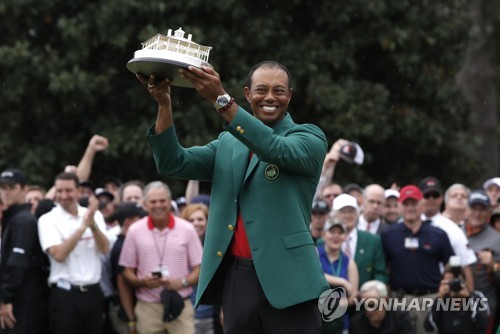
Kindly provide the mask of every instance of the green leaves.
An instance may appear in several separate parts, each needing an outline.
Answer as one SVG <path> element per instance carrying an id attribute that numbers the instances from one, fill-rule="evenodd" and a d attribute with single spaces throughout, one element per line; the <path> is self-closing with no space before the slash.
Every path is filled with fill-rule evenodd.
<path id="1" fill-rule="evenodd" d="M 457 173 L 466 173 L 465 164 L 452 165 L 455 156 L 466 157 L 462 145 L 465 141 L 468 110 L 455 83 L 455 76 L 462 63 L 468 26 L 466 0 L 452 0 L 443 4 L 430 1 L 325 1 L 313 3 L 301 1 L 211 1 L 187 0 L 180 2 L 122 0 L 75 2 L 25 0 L 0 4 L 0 12 L 4 18 L 0 51 L 0 92 L 2 123 L 8 123 L 0 135 L 0 166 L 17 165 L 45 185 L 67 164 L 77 164 L 91 136 L 96 133 L 110 137 L 110 147 L 98 157 L 92 175 L 96 181 L 101 175 L 115 175 L 124 180 L 139 179 L 146 181 L 158 178 L 144 134 L 155 118 L 156 104 L 125 66 L 143 41 L 157 33 L 181 27 L 201 44 L 213 46 L 210 61 L 220 74 L 226 89 L 242 105 L 247 107 L 243 94 L 243 86 L 248 71 L 252 65 L 265 59 L 275 59 L 286 65 L 292 71 L 294 92 L 290 109 L 295 121 L 316 123 L 326 132 L 330 145 L 340 137 L 357 140 L 366 152 L 365 166 L 354 168 L 339 168 L 336 174 L 337 181 L 377 182 L 388 185 L 394 181 L 408 181 L 431 173 L 445 182 Z M 201 145 L 216 137 L 222 129 L 222 120 L 194 90 L 173 88 L 175 122 L 182 144 Z M 451 158 L 446 170 L 433 168 L 442 165 L 443 156 Z M 174 193 L 183 191 L 183 183 L 173 183 Z"/>

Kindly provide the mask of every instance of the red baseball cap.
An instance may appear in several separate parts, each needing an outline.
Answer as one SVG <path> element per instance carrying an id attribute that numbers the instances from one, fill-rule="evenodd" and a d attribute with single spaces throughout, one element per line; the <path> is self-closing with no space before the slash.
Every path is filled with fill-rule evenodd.
<path id="1" fill-rule="evenodd" d="M 400 196 L 398 200 L 398 202 L 403 203 L 408 199 L 413 199 L 417 201 L 420 201 L 423 197 L 423 195 L 419 188 L 415 185 L 405 185 L 400 191 Z"/>

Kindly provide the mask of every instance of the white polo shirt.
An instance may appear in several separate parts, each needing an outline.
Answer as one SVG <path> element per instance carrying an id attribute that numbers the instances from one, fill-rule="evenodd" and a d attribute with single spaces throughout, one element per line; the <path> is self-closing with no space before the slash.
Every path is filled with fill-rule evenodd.
<path id="1" fill-rule="evenodd" d="M 68 282 L 75 285 L 86 285 L 99 283 L 101 276 L 101 262 L 96 244 L 91 229 L 87 228 L 75 247 L 63 262 L 56 261 L 47 251 L 50 247 L 62 244 L 66 240 L 82 225 L 83 216 L 88 209 L 78 205 L 78 213 L 75 217 L 63 209 L 60 205 L 56 205 L 51 211 L 41 216 L 38 223 L 38 228 L 40 243 L 43 251 L 47 253 L 51 264 L 49 279 L 49 284 L 61 282 Z M 100 212 L 95 212 L 94 219 L 99 229 L 105 233 L 106 229 L 104 218 Z"/>
<path id="2" fill-rule="evenodd" d="M 431 220 L 431 225 L 439 228 L 443 230 L 447 235 L 450 241 L 452 247 L 456 255 L 460 256 L 462 266 L 466 266 L 476 262 L 477 260 L 476 256 L 473 250 L 469 245 L 468 239 L 462 229 L 455 223 L 449 219 L 445 217 L 440 213 L 438 213 L 432 217 L 427 217 L 423 214 L 421 218 L 423 221 L 427 220 Z"/>

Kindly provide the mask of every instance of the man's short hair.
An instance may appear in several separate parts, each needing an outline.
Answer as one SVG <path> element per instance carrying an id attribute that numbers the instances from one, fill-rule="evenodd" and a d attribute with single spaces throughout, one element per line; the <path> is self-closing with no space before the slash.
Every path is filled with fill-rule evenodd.
<path id="1" fill-rule="evenodd" d="M 162 188 L 165 189 L 170 199 L 171 199 L 171 193 L 170 189 L 167 184 L 161 181 L 152 181 L 145 186 L 143 192 L 144 200 L 147 201 L 149 191 L 152 189 Z"/>
<path id="2" fill-rule="evenodd" d="M 447 204 L 450 198 L 450 193 L 455 190 L 458 189 L 462 189 L 466 192 L 467 196 L 467 199 L 470 195 L 470 189 L 466 186 L 462 184 L 458 183 L 454 183 L 456 184 L 451 185 L 446 191 L 444 195 L 444 200 L 445 204 Z"/>
<path id="3" fill-rule="evenodd" d="M 76 174 L 73 173 L 63 172 L 59 174 L 58 174 L 55 179 L 56 181 L 59 180 L 67 180 L 74 181 L 76 186 L 76 188 L 78 188 L 80 183 L 78 178 Z"/>
<path id="4" fill-rule="evenodd" d="M 282 70 L 286 73 L 288 80 L 288 88 L 290 89 L 292 86 L 292 79 L 291 74 L 287 68 L 283 65 L 276 61 L 270 60 L 266 60 L 254 65 L 250 70 L 248 74 L 246 82 L 246 86 L 251 89 L 252 82 L 252 78 L 255 71 L 260 68 L 278 68 Z"/>

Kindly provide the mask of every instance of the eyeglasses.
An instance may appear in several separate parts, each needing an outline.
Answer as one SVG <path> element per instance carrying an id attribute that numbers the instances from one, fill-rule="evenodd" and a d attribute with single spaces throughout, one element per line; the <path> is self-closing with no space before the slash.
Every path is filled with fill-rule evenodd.
<path id="1" fill-rule="evenodd" d="M 425 193 L 424 198 L 428 199 L 431 198 L 432 198 L 436 199 L 440 197 L 441 195 L 440 193 L 436 192 L 431 192 L 426 194 Z"/>

